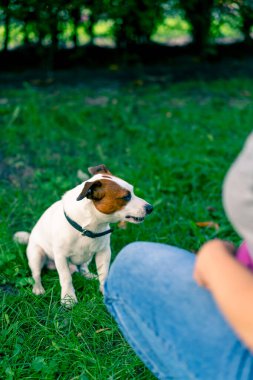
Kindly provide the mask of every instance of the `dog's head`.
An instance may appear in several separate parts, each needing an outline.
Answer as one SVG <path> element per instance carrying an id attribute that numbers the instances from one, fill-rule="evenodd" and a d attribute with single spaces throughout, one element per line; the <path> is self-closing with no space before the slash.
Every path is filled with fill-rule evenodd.
<path id="1" fill-rule="evenodd" d="M 133 190 L 133 186 L 121 179 L 112 175 L 110 171 L 104 165 L 101 165 L 87 169 L 93 176 L 90 180 L 86 181 L 81 192 L 77 198 L 77 201 L 87 198 L 91 200 L 98 211 L 106 215 L 110 216 L 109 220 L 113 222 L 122 221 L 127 221 L 133 223 L 140 223 L 144 220 L 145 216 L 152 212 L 153 208 L 149 203 L 135 195 Z"/>

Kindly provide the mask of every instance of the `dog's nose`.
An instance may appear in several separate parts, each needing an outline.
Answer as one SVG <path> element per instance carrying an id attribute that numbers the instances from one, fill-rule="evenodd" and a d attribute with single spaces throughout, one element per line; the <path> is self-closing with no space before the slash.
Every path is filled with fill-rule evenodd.
<path id="1" fill-rule="evenodd" d="M 146 204 L 145 206 L 145 210 L 147 214 L 148 214 L 152 213 L 153 209 L 153 206 L 149 204 Z"/>

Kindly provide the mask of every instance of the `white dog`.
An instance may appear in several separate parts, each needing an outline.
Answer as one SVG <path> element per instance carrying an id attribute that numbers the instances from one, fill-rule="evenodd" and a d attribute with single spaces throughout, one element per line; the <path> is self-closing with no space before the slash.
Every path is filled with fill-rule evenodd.
<path id="1" fill-rule="evenodd" d="M 94 255 L 99 279 L 101 293 L 104 288 L 104 283 L 108 273 L 111 255 L 110 244 L 110 235 L 112 231 L 109 227 L 109 223 L 124 221 L 139 223 L 143 221 L 146 215 L 152 212 L 152 206 L 142 199 L 136 196 L 133 191 L 133 186 L 119 178 L 112 175 L 104 165 L 88 168 L 93 177 L 64 194 L 62 198 L 46 210 L 36 224 L 30 234 L 26 232 L 17 232 L 14 236 L 14 240 L 20 243 L 27 244 L 27 257 L 34 281 L 33 292 L 38 295 L 44 293 L 44 289 L 41 283 L 41 270 L 45 264 L 50 268 L 55 266 L 58 272 L 61 286 L 61 302 L 67 306 L 77 302 L 72 282 L 71 270 L 74 264 L 78 270 L 86 277 L 90 278 L 94 276 L 89 271 L 88 266 Z"/>

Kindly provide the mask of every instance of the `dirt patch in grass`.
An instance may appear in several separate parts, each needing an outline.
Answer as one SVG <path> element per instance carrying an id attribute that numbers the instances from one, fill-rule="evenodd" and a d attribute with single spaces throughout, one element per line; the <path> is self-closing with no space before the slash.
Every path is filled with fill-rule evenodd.
<path id="1" fill-rule="evenodd" d="M 0 151 L 0 180 L 4 181 L 13 187 L 24 188 L 31 186 L 34 175 L 34 169 L 21 160 L 17 157 L 8 157 L 3 160 Z"/>
<path id="2" fill-rule="evenodd" d="M 18 293 L 18 291 L 13 285 L 9 284 L 3 284 L 5 285 L 0 285 L 0 294 L 1 292 L 6 294 L 7 295 L 17 295 Z"/>

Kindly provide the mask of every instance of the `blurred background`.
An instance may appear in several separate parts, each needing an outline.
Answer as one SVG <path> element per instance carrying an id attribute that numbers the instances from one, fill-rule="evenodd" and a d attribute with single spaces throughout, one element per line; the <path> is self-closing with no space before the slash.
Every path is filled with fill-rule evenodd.
<path id="1" fill-rule="evenodd" d="M 234 52 L 241 47 L 247 52 L 252 46 L 253 4 L 251 0 L 156 0 L 152 1 L 148 0 L 75 0 L 71 1 L 57 0 L 53 1 L 25 0 L 0 0 L 0 68 L 45 68 L 50 69 L 72 67 L 79 64 L 84 65 L 111 65 L 121 63 L 145 63 L 167 61 L 172 55 L 183 53 L 189 53 L 213 57 Z M 171 49 L 171 47 L 181 47 L 181 49 Z"/>

